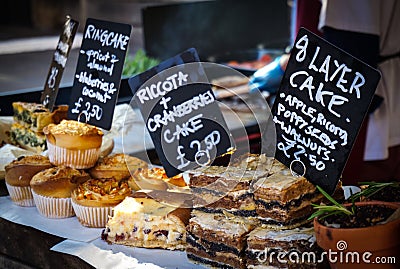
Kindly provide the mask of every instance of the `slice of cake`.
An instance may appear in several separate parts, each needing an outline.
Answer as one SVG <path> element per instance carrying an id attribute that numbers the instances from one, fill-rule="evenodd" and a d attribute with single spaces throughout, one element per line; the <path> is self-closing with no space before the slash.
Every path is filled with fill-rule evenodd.
<path id="1" fill-rule="evenodd" d="M 44 127 L 51 123 L 58 123 L 63 119 L 67 119 L 68 105 L 62 105 L 55 107 L 54 111 L 50 112 L 44 105 L 35 103 L 21 102 L 12 102 L 13 110 L 13 118 L 14 122 L 10 128 L 9 135 L 10 140 L 13 144 L 34 152 L 39 153 L 47 149 L 46 138 L 43 132 Z"/>
<path id="2" fill-rule="evenodd" d="M 248 218 L 233 216 L 229 216 L 222 214 L 213 214 L 207 213 L 197 210 L 193 210 L 192 215 L 187 228 L 187 247 L 186 252 L 189 259 L 193 261 L 213 266 L 219 268 L 246 268 L 245 254 L 246 242 L 246 235 L 258 224 Z"/>
<path id="3" fill-rule="evenodd" d="M 194 207 L 205 212 L 214 213 L 220 213 L 227 212 L 235 215 L 244 216 L 255 216 L 255 205 L 252 193 L 250 187 L 253 180 L 263 176 L 267 173 L 264 171 L 249 171 L 239 167 L 209 166 L 211 167 L 198 169 L 190 172 L 190 181 L 189 185 L 194 197 Z"/>
<path id="4" fill-rule="evenodd" d="M 254 196 L 256 207 L 256 212 L 261 222 L 268 227 L 278 229 L 289 229 L 301 226 L 307 222 L 308 216 L 312 213 L 313 209 L 311 203 L 319 203 L 324 197 L 317 191 L 316 187 L 305 178 L 293 176 L 288 169 L 286 169 L 259 180 L 253 184 Z"/>
<path id="5" fill-rule="evenodd" d="M 181 208 L 165 204 L 157 201 L 144 192 L 138 191 L 131 197 L 127 197 L 118 205 L 113 210 L 114 216 L 108 220 L 106 227 L 102 233 L 102 239 L 110 243 L 139 247 L 150 248 L 160 248 L 174 250 L 174 249 L 183 250 L 186 248 L 186 226 L 188 223 L 190 215 L 190 208 Z"/>
<path id="6" fill-rule="evenodd" d="M 33 152 L 40 153 L 46 149 L 46 137 L 43 133 L 39 132 L 35 132 L 28 128 L 16 122 L 11 125 L 10 134 L 9 132 L 11 142 L 15 145 L 17 145 L 25 149 L 29 150 Z"/>
<path id="7" fill-rule="evenodd" d="M 320 257 L 320 250 L 316 243 L 316 241 L 313 228 L 299 228 L 287 230 L 274 230 L 258 227 L 249 233 L 247 240 L 247 250 L 246 248 L 247 264 L 247 268 L 270 268 L 267 266 L 275 266 L 279 268 L 317 268 L 317 264 Z"/>
<path id="8" fill-rule="evenodd" d="M 14 121 L 19 123 L 32 130 L 35 132 L 42 132 L 43 128 L 49 124 L 52 123 L 58 124 L 62 120 L 67 118 L 68 106 L 64 105 L 56 106 L 54 110 L 51 112 L 42 104 L 23 102 L 12 102 L 14 117 Z"/>

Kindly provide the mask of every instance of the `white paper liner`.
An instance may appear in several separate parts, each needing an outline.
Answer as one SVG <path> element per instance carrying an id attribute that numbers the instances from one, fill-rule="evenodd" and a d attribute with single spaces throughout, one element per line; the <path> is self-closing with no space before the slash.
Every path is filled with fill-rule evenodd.
<path id="1" fill-rule="evenodd" d="M 71 198 L 59 198 L 47 197 L 37 194 L 32 190 L 33 197 L 37 208 L 40 214 L 48 218 L 66 218 L 71 217 L 75 215 L 71 202 Z"/>
<path id="2" fill-rule="evenodd" d="M 85 169 L 93 167 L 96 163 L 100 155 L 100 148 L 84 149 L 75 149 L 77 150 L 63 148 L 55 145 L 47 141 L 48 153 L 50 162 L 56 165 L 64 165 L 76 169 Z"/>
<path id="3" fill-rule="evenodd" d="M 19 186 L 12 186 L 6 183 L 6 186 L 11 199 L 16 205 L 28 207 L 34 207 L 35 205 L 30 186 L 21 187 Z"/>
<path id="4" fill-rule="evenodd" d="M 113 212 L 113 210 L 112 212 L 113 207 L 95 207 L 83 206 L 78 204 L 71 199 L 71 202 L 76 215 L 79 221 L 83 226 L 97 228 L 104 228 L 106 225 L 110 215 L 111 217 Z"/>

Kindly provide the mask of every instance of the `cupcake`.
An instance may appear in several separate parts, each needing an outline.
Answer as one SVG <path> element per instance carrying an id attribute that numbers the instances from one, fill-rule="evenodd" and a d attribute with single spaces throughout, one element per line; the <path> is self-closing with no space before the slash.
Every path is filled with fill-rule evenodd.
<path id="1" fill-rule="evenodd" d="M 141 190 L 157 190 L 164 191 L 168 189 L 168 185 L 163 179 L 162 175 L 160 175 L 154 168 L 148 169 L 150 168 L 145 168 L 143 169 L 139 169 L 134 173 L 132 175 L 128 180 L 128 183 L 132 190 L 136 191 Z"/>
<path id="2" fill-rule="evenodd" d="M 109 216 L 112 216 L 112 211 L 114 207 L 125 199 L 125 197 L 129 196 L 132 192 L 126 181 L 119 181 L 113 178 L 109 179 L 91 179 L 81 184 L 75 189 L 72 191 L 71 198 L 73 208 L 78 219 L 83 226 L 100 228 L 101 227 L 105 227 Z"/>
<path id="3" fill-rule="evenodd" d="M 39 213 L 44 216 L 50 218 L 67 218 L 75 215 L 71 203 L 71 192 L 81 183 L 91 178 L 85 171 L 78 170 L 64 166 L 57 166 L 42 171 L 34 175 L 31 180 L 30 184 L 34 200 Z"/>
<path id="4" fill-rule="evenodd" d="M 95 166 L 89 170 L 89 172 L 93 178 L 114 178 L 118 180 L 129 178 L 132 173 L 141 168 L 147 168 L 148 164 L 144 161 L 138 158 L 128 155 L 121 153 L 118 153 L 102 158 L 101 157 Z"/>
<path id="5" fill-rule="evenodd" d="M 47 157 L 39 155 L 33 155 L 31 156 L 23 156 L 11 162 L 5 166 L 5 176 L 6 186 L 9 193 L 12 201 L 16 204 L 20 206 L 35 206 L 33 198 L 31 191 L 30 182 L 33 176 L 37 173 L 45 169 L 47 169 L 53 166 Z"/>
<path id="6" fill-rule="evenodd" d="M 96 163 L 99 157 L 103 134 L 101 130 L 94 126 L 76 121 L 72 120 L 64 120 L 59 124 L 50 124 L 43 129 L 46 136 L 48 151 L 50 162 L 56 165 L 62 165 L 77 169 L 85 169 L 93 167 Z"/>

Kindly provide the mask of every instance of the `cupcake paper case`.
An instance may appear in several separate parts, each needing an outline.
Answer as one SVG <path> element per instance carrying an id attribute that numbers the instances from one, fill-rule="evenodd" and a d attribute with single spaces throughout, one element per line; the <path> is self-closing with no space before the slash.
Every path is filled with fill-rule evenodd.
<path id="1" fill-rule="evenodd" d="M 15 160 L 14 160 L 5 166 L 5 174 L 6 186 L 10 196 L 11 200 L 16 204 L 20 206 L 35 206 L 34 200 L 31 191 L 30 182 L 33 176 L 37 173 L 53 166 L 47 157 L 39 155 L 34 155 L 30 156 L 22 156 Z"/>
<path id="2" fill-rule="evenodd" d="M 59 124 L 51 124 L 45 127 L 43 130 L 46 136 L 49 159 L 55 165 L 63 165 L 77 169 L 85 169 L 93 167 L 96 163 L 100 155 L 100 151 L 102 143 L 103 132 L 96 127 L 88 124 L 72 120 L 64 120 Z"/>
<path id="3" fill-rule="evenodd" d="M 125 197 L 129 196 L 132 192 L 126 181 L 119 181 L 113 178 L 109 179 L 91 179 L 81 184 L 75 189 L 72 192 L 71 196 L 73 208 L 78 219 L 83 226 L 100 228 L 106 226 L 109 216 L 112 216 L 112 212 L 114 207 L 125 199 Z"/>
<path id="4" fill-rule="evenodd" d="M 84 171 L 80 171 L 66 166 L 59 166 L 57 167 L 53 167 L 42 171 L 34 175 L 30 183 L 34 200 L 39 213 L 44 216 L 50 218 L 67 218 L 75 215 L 71 202 L 71 192 L 81 183 L 89 179 L 89 175 Z"/>

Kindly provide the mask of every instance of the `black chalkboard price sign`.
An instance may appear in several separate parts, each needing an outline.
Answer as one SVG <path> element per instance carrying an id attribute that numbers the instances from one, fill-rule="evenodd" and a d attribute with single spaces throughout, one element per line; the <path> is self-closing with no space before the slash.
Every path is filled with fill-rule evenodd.
<path id="1" fill-rule="evenodd" d="M 129 43 L 131 30 L 131 25 L 97 20 L 89 18 L 87 19 L 82 42 L 69 105 L 68 118 L 77 120 L 97 126 L 107 130 L 111 128 L 113 113 L 117 99 L 123 66 Z"/>
<path id="2" fill-rule="evenodd" d="M 277 133 L 277 141 L 276 158 L 290 168 L 297 174 L 303 175 L 313 183 L 320 186 L 332 194 L 338 182 L 355 140 L 362 122 L 366 114 L 380 78 L 380 73 L 376 70 L 303 28 L 299 32 L 293 47 L 287 68 L 281 83 L 272 111 Z"/>
<path id="3" fill-rule="evenodd" d="M 41 103 L 47 107 L 51 111 L 53 111 L 57 96 L 58 92 L 59 86 L 62 76 L 73 42 L 75 36 L 78 28 L 79 23 L 71 18 L 70 16 L 67 16 L 66 20 L 55 51 L 54 51 L 52 60 L 48 74 L 45 83 L 44 90 L 41 95 Z"/>
<path id="4" fill-rule="evenodd" d="M 217 157 L 229 151 L 232 143 L 227 126 L 198 57 L 196 49 L 190 49 L 165 61 L 143 73 L 129 79 L 129 84 L 134 96 L 134 101 L 139 108 L 151 137 L 161 163 L 165 169 L 167 176 L 171 177 L 180 173 L 196 167 L 209 165 Z"/>

